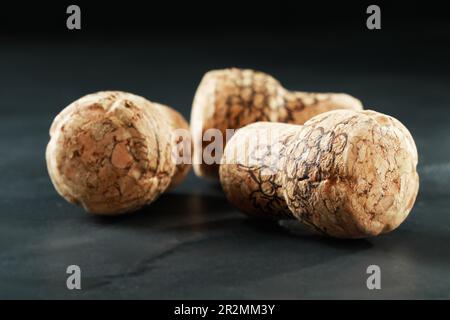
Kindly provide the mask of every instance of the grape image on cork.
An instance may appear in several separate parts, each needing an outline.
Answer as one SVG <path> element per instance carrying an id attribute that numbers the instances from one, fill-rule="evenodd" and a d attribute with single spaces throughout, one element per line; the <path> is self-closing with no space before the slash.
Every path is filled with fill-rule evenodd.
<path id="1" fill-rule="evenodd" d="M 190 124 L 174 109 L 130 93 L 119 91 L 104 91 L 86 95 L 70 104 L 55 117 L 50 129 L 50 139 L 46 151 L 47 169 L 56 191 L 69 202 L 79 205 L 92 214 L 113 215 L 133 212 L 157 199 L 160 195 L 181 183 L 186 178 L 192 163 L 196 175 L 220 182 L 226 198 L 239 210 L 254 217 L 274 219 L 296 219 L 321 234 L 339 238 L 361 238 L 375 236 L 394 230 L 406 219 L 414 204 L 419 188 L 419 179 L 417 171 L 418 155 L 414 140 L 406 127 L 397 119 L 372 110 L 364 110 L 361 101 L 347 94 L 292 92 L 284 89 L 275 78 L 263 72 L 234 68 L 207 72 L 201 81 L 194 98 Z M 211 141 L 204 137 L 212 129 L 220 134 L 221 150 L 215 150 L 220 161 L 214 163 L 203 161 Z M 230 139 L 224 140 L 229 130 L 236 130 Z"/>

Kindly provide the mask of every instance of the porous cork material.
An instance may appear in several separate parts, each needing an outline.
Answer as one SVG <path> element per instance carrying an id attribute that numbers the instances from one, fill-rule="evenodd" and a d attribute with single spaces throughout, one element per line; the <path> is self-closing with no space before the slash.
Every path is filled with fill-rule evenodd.
<path id="1" fill-rule="evenodd" d="M 193 166 L 196 174 L 201 177 L 218 178 L 218 164 L 207 164 L 202 161 L 203 150 L 211 141 L 202 141 L 205 131 L 212 128 L 218 129 L 222 132 L 224 146 L 226 142 L 226 129 L 237 129 L 258 121 L 265 121 L 298 124 L 302 124 L 314 116 L 335 109 L 344 109 L 359 110 L 363 109 L 361 102 L 357 99 L 347 94 L 339 93 L 320 93 L 292 92 L 287 90 L 273 77 L 265 73 L 247 69 L 232 68 L 228 69 L 210 71 L 205 74 L 195 94 L 191 115 L 191 127 L 194 146 Z"/>
<path id="2" fill-rule="evenodd" d="M 394 230 L 404 221 L 414 204 L 419 189 L 419 179 L 416 169 L 418 158 L 417 150 L 413 139 L 406 127 L 394 118 L 374 111 L 335 110 L 315 116 L 302 126 L 267 122 L 261 122 L 249 125 L 237 131 L 227 144 L 220 168 L 220 180 L 228 199 L 241 210 L 251 215 L 276 218 L 295 218 L 321 233 L 340 238 L 361 238 L 374 236 Z"/>
<path id="3" fill-rule="evenodd" d="M 47 168 L 52 181 L 58 193 L 71 203 L 82 205 L 88 212 L 99 214 L 118 214 L 133 211 L 153 201 L 168 188 L 180 182 L 188 173 L 190 165 L 186 164 L 176 165 L 171 152 L 183 152 L 178 148 L 178 143 L 172 134 L 175 129 L 189 129 L 188 124 L 180 114 L 170 108 L 129 93 L 117 91 L 105 91 L 87 95 L 69 105 L 56 116 L 50 129 L 50 139 L 46 151 Z"/>

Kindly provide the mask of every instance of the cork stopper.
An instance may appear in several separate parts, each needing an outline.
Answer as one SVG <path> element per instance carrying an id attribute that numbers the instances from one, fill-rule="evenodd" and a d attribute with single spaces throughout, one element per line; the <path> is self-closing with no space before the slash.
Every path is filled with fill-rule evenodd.
<path id="1" fill-rule="evenodd" d="M 397 120 L 392 117 L 373 111 L 335 110 L 316 116 L 301 126 L 263 122 L 247 126 L 239 130 L 227 144 L 220 172 L 222 186 L 230 201 L 243 211 L 258 216 L 278 218 L 288 217 L 298 219 L 318 232 L 341 238 L 357 238 L 374 236 L 394 230 L 404 221 L 412 208 L 418 192 L 419 178 L 416 169 L 418 158 L 415 142 L 408 130 Z"/>
<path id="2" fill-rule="evenodd" d="M 194 144 L 194 152 L 193 165 L 195 173 L 199 176 L 217 179 L 219 163 L 207 164 L 202 160 L 203 152 L 210 142 L 203 139 L 207 131 L 212 128 L 220 130 L 223 138 L 222 144 L 226 145 L 226 129 L 237 129 L 258 121 L 280 122 L 295 124 L 302 124 L 314 116 L 321 113 L 336 109 L 362 110 L 362 105 L 359 100 L 347 94 L 292 92 L 287 90 L 273 77 L 265 73 L 247 69 L 233 69 L 214 70 L 205 74 L 197 90 L 194 100 L 191 115 L 191 127 Z"/>
<path id="3" fill-rule="evenodd" d="M 87 95 L 69 105 L 55 118 L 50 130 L 50 140 L 47 147 L 46 156 L 48 171 L 52 181 L 58 193 L 70 202 L 81 205 L 89 212 L 99 214 L 118 214 L 135 210 L 153 201 L 170 186 L 182 180 L 190 169 L 188 164 L 175 165 L 172 157 L 173 145 L 171 134 L 175 128 L 188 129 L 188 125 L 181 115 L 167 107 L 129 93 L 114 91 L 107 91 Z"/>

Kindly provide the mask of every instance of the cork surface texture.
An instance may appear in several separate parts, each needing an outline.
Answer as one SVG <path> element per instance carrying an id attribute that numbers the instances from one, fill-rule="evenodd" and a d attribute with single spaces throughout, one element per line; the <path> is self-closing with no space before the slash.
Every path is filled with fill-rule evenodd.
<path id="1" fill-rule="evenodd" d="M 220 169 L 221 184 L 229 200 L 244 211 L 256 216 L 275 217 L 284 216 L 296 218 L 320 233 L 341 238 L 358 238 L 374 236 L 394 230 L 407 216 L 415 201 L 419 186 L 419 179 L 416 169 L 418 156 L 414 140 L 406 128 L 396 119 L 371 110 L 358 111 L 348 110 L 336 110 L 316 116 L 302 126 L 265 122 L 256 123 L 241 129 L 228 142 Z"/>
<path id="2" fill-rule="evenodd" d="M 189 126 L 182 116 L 167 107 L 132 94 L 116 91 L 102 91 L 84 96 L 64 108 L 55 118 L 50 129 L 50 140 L 46 150 L 46 158 L 49 174 L 58 192 L 70 202 L 82 205 L 88 212 L 100 214 L 117 214 L 134 211 L 155 200 L 172 185 L 184 179 L 189 169 L 189 164 L 175 165 L 172 160 L 172 132 L 176 129 L 188 130 Z"/>

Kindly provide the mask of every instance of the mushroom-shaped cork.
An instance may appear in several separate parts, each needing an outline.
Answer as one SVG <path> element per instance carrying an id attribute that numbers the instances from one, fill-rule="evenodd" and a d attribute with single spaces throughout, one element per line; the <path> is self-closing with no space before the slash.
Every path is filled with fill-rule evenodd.
<path id="1" fill-rule="evenodd" d="M 258 121 L 265 121 L 298 124 L 302 124 L 314 116 L 335 109 L 362 110 L 362 105 L 359 100 L 347 94 L 339 93 L 313 93 L 288 91 L 274 78 L 266 73 L 245 69 L 234 69 L 213 70 L 205 74 L 195 94 L 191 115 L 191 130 L 194 143 L 193 166 L 195 172 L 198 176 L 218 179 L 218 162 L 211 163 L 203 160 L 205 148 L 211 143 L 206 137 L 210 129 L 220 130 L 222 139 L 221 145 L 225 145 L 227 140 L 226 129 L 237 129 Z M 215 155 L 219 160 L 221 155 Z M 222 152 L 223 148 L 217 151 Z"/>
<path id="2" fill-rule="evenodd" d="M 52 181 L 58 193 L 70 202 L 81 205 L 89 212 L 97 214 L 119 214 L 135 210 L 153 201 L 163 192 L 183 179 L 189 170 L 190 164 L 176 164 L 173 155 L 178 149 L 172 133 L 176 129 L 188 130 L 188 125 L 181 115 L 168 107 L 149 101 L 141 97 L 129 93 L 114 91 L 106 91 L 87 95 L 67 106 L 54 120 L 50 130 L 51 137 L 46 150 L 47 168 Z M 190 135 L 186 138 L 190 146 Z"/>
<path id="3" fill-rule="evenodd" d="M 322 233 L 341 238 L 359 238 L 379 235 L 397 228 L 405 219 L 414 205 L 419 186 L 419 178 L 416 170 L 418 155 L 413 138 L 404 125 L 392 117 L 373 111 L 336 110 L 317 115 L 302 126 L 277 123 L 261 122 L 249 125 L 237 131 L 226 146 L 220 169 L 221 184 L 229 200 L 237 207 L 246 213 L 259 216 L 279 218 L 295 218 Z"/>

